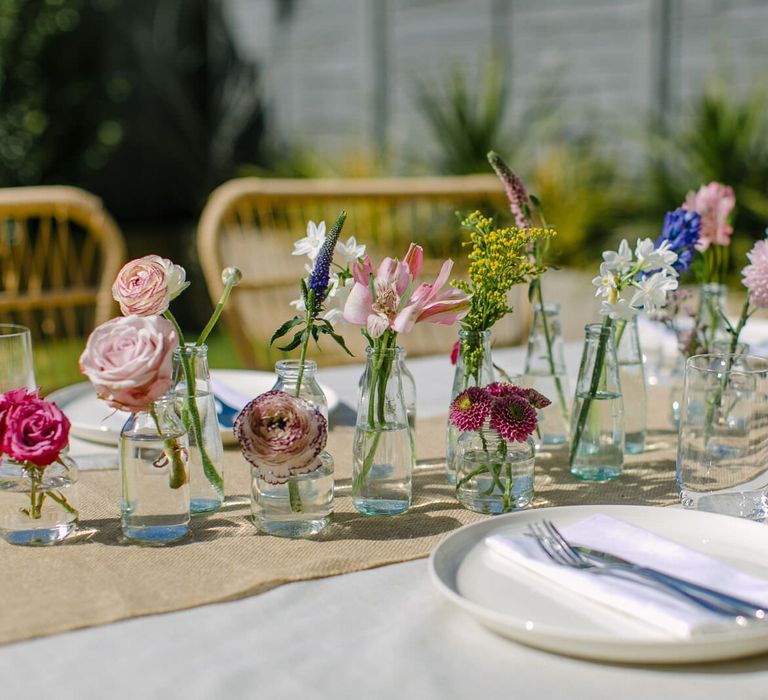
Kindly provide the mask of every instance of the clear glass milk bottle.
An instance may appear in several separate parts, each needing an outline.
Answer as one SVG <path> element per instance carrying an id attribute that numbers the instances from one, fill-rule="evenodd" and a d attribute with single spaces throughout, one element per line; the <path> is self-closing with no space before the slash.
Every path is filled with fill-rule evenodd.
<path id="1" fill-rule="evenodd" d="M 206 345 L 188 344 L 173 351 L 173 394 L 177 400 L 177 410 L 189 434 L 190 501 L 192 514 L 217 511 L 224 501 L 223 445 L 211 382 Z"/>
<path id="2" fill-rule="evenodd" d="M 480 332 L 461 329 L 459 333 L 459 350 L 457 358 L 450 401 L 471 386 L 486 386 L 494 381 L 494 372 L 490 346 L 491 331 L 487 330 Z M 456 485 L 456 446 L 460 431 L 448 421 L 446 437 L 446 477 L 449 484 Z"/>
<path id="3" fill-rule="evenodd" d="M 581 479 L 593 481 L 604 481 L 619 477 L 623 467 L 624 441 L 624 411 L 612 323 L 588 324 L 585 328 L 586 335 L 572 411 L 570 457 L 571 473 Z"/>
<path id="4" fill-rule="evenodd" d="M 524 373 L 524 383 L 550 398 L 552 402 L 547 408 L 538 410 L 539 437 L 536 438 L 537 449 L 544 445 L 562 445 L 567 441 L 570 422 L 570 392 L 565 364 L 560 319 L 560 304 L 547 304 L 543 307 L 538 303 L 534 308 L 533 324 L 529 333 Z"/>
<path id="5" fill-rule="evenodd" d="M 189 454 L 187 431 L 176 411 L 176 398 L 164 398 L 153 403 L 147 411 L 133 413 L 123 427 L 120 437 L 120 464 L 122 495 L 121 520 L 123 533 L 127 538 L 141 542 L 160 544 L 179 539 L 187 533 L 190 519 Z"/>
<path id="6" fill-rule="evenodd" d="M 414 463 L 400 368 L 401 348 L 374 349 L 369 347 L 367 351 L 367 362 L 359 402 L 353 448 L 352 503 L 358 511 L 367 515 L 392 515 L 408 510 L 412 495 L 412 475 Z"/>
<path id="7" fill-rule="evenodd" d="M 314 360 L 307 360 L 285 359 L 275 363 L 275 372 L 278 378 L 271 390 L 282 391 L 292 396 L 298 396 L 318 408 L 327 421 L 329 412 L 327 398 L 316 379 L 317 365 Z M 297 394 L 297 385 L 299 389 Z"/>

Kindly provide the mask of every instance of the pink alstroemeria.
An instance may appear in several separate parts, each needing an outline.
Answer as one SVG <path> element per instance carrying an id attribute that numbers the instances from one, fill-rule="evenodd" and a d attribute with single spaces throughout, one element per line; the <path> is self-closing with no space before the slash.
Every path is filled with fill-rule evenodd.
<path id="1" fill-rule="evenodd" d="M 354 285 L 344 308 L 344 318 L 352 324 L 365 325 L 371 338 L 378 338 L 389 329 L 399 333 L 410 331 L 416 322 L 423 321 L 450 325 L 465 315 L 469 309 L 469 298 L 459 290 L 439 291 L 448 281 L 453 262 L 449 260 L 444 263 L 435 284 L 421 284 L 405 302 L 407 288 L 420 271 L 423 264 L 423 249 L 412 243 L 403 261 L 391 258 L 384 258 L 371 282 L 372 266 L 367 256 L 353 267 Z"/>

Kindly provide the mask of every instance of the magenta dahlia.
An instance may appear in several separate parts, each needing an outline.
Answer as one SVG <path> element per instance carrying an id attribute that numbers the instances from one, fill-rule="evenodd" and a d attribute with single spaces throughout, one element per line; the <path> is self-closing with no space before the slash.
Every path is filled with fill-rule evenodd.
<path id="1" fill-rule="evenodd" d="M 492 403 L 490 414 L 490 427 L 495 430 L 503 437 L 508 440 L 523 442 L 534 432 L 537 424 L 537 416 L 536 411 L 527 398 L 517 395 L 510 395 L 497 398 Z"/>
<path id="2" fill-rule="evenodd" d="M 484 388 L 476 387 L 471 387 L 454 398 L 450 405 L 449 420 L 458 429 L 465 432 L 473 431 L 481 429 L 490 411 L 490 397 Z"/>
<path id="3" fill-rule="evenodd" d="M 513 395 L 520 396 L 526 396 L 526 390 L 510 383 L 494 382 L 485 387 L 486 392 L 492 397 L 513 396 Z"/>
<path id="4" fill-rule="evenodd" d="M 543 409 L 549 406 L 551 402 L 548 398 L 533 388 L 525 389 L 525 394 L 530 404 L 537 409 Z"/>

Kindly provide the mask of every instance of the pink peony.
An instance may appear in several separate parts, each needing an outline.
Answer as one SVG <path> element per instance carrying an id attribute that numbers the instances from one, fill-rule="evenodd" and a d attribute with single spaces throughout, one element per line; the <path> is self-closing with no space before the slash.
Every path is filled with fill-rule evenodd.
<path id="1" fill-rule="evenodd" d="M 27 392 L 26 388 L 0 395 L 0 451 L 16 461 L 29 463 L 39 467 L 45 467 L 57 460 L 61 451 L 68 443 L 70 424 L 69 420 L 55 404 L 46 401 L 38 396 L 37 392 Z"/>
<path id="2" fill-rule="evenodd" d="M 523 396 L 509 395 L 496 398 L 491 407 L 490 427 L 495 430 L 503 437 L 508 440 L 523 442 L 529 438 L 536 428 L 537 422 L 537 416 L 536 411 L 529 401 Z"/>
<path id="3" fill-rule="evenodd" d="M 449 420 L 455 427 L 462 431 L 473 431 L 481 429 L 490 412 L 491 398 L 484 388 L 477 387 L 471 387 L 455 397 L 450 406 L 449 413 Z"/>
<path id="4" fill-rule="evenodd" d="M 89 337 L 85 349 L 80 358 L 80 369 L 93 384 L 98 396 L 106 401 L 112 407 L 133 412 L 146 410 L 152 402 L 165 394 L 171 386 L 171 360 L 173 349 L 179 344 L 171 322 L 159 316 L 126 316 L 113 319 L 97 327 Z"/>
<path id="5" fill-rule="evenodd" d="M 768 308 L 768 239 L 756 242 L 751 251 L 746 254 L 751 264 L 744 267 L 742 271 L 743 283 L 749 291 L 749 302 L 760 308 Z"/>
<path id="6" fill-rule="evenodd" d="M 246 460 L 259 470 L 261 478 L 272 484 L 285 483 L 293 476 L 312 472 L 322 465 L 318 457 L 325 447 L 327 439 L 327 423 L 320 411 L 306 401 L 280 391 L 269 391 L 257 397 L 246 405 L 236 419 L 233 430 Z"/>
<path id="7" fill-rule="evenodd" d="M 123 315 L 149 316 L 163 314 L 168 308 L 169 304 L 186 286 L 186 274 L 184 268 L 173 263 L 169 260 L 156 255 L 150 255 L 128 262 L 119 272 L 112 288 L 113 297 L 119 304 Z"/>
<path id="8" fill-rule="evenodd" d="M 735 196 L 732 188 L 716 182 L 712 182 L 707 185 L 702 185 L 697 192 L 689 191 L 682 207 L 689 211 L 697 211 L 701 217 L 701 226 L 698 243 L 696 245 L 697 250 L 704 251 L 712 244 L 728 247 L 733 229 L 728 222 L 728 218 L 735 205 Z"/>

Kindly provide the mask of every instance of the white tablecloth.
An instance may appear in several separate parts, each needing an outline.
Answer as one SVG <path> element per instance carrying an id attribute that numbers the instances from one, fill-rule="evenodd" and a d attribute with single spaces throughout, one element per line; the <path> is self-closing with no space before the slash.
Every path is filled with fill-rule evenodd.
<path id="1" fill-rule="evenodd" d="M 444 601 L 429 583 L 426 561 L 420 560 L 322 580 L 291 584 L 245 600 L 133 620 L 0 647 L 0 696 L 2 700 L 54 698 L 60 700 L 176 698 L 210 700 L 302 698 L 432 699 L 500 697 L 513 700 L 559 698 L 599 700 L 675 698 L 697 700 L 729 697 L 762 700 L 768 693 L 768 656 L 736 662 L 683 667 L 639 667 L 607 665 L 561 657 L 522 646 L 498 636 L 475 623 Z M 418 412 L 425 417 L 445 412 L 453 371 L 446 357 L 409 360 L 419 386 Z M 360 367 L 321 370 L 320 380 L 335 389 L 346 404 L 353 409 Z M 522 349 L 498 352 L 495 357 L 511 372 L 522 370 Z M 568 346 L 568 362 L 572 371 L 578 359 L 578 347 Z"/>

